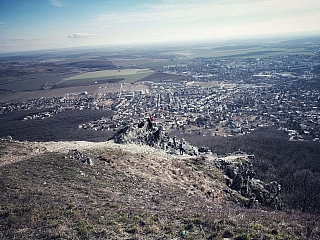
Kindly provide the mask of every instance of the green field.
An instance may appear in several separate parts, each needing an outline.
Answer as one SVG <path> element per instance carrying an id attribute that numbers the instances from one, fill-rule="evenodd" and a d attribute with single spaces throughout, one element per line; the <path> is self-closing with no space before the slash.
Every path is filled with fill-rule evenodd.
<path id="1" fill-rule="evenodd" d="M 101 80 L 116 79 L 123 79 L 122 82 L 134 82 L 150 75 L 154 73 L 154 71 L 149 69 L 123 69 L 121 70 L 111 70 L 97 71 L 84 73 L 76 76 L 71 77 L 67 79 L 66 80 L 65 84 L 69 83 L 80 82 L 93 82 Z"/>

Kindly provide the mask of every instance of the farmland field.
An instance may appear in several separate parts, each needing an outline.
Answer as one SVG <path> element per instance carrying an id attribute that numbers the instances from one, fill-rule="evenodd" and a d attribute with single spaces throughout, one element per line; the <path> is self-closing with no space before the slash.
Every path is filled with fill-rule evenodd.
<path id="1" fill-rule="evenodd" d="M 64 81 L 63 84 L 68 84 L 76 82 L 94 82 L 102 80 L 122 79 L 122 82 L 134 82 L 146 77 L 154 73 L 154 71 L 149 69 L 124 69 L 122 70 L 109 70 L 90 72 L 85 73 L 65 79 L 65 83 Z"/>
<path id="2" fill-rule="evenodd" d="M 187 49 L 172 51 L 174 52 L 168 52 L 165 54 L 176 54 L 184 57 L 188 59 L 201 58 L 261 58 L 274 56 L 279 55 L 302 54 L 310 55 L 314 53 L 308 49 L 302 48 L 297 48 L 275 47 L 262 47 L 250 46 L 246 47 L 240 45 L 239 47 L 235 46 L 217 47 L 203 47 Z"/>
<path id="3" fill-rule="evenodd" d="M 51 63 L 42 63 L 38 64 L 35 64 L 31 66 L 19 66 L 7 68 L 0 69 L 0 89 L 11 91 L 29 91 L 40 90 L 44 85 L 53 84 L 65 78 L 68 78 L 74 75 L 69 69 L 58 66 Z"/>

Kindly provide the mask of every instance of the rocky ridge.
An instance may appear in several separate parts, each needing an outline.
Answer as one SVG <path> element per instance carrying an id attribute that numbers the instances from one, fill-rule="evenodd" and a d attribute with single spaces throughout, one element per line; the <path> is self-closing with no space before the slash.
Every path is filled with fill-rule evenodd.
<path id="1" fill-rule="evenodd" d="M 41 155 L 45 152 L 61 152 L 65 154 L 65 159 L 75 160 L 92 166 L 96 160 L 102 160 L 99 157 L 93 158 L 82 152 L 89 149 L 94 149 L 109 148 L 120 149 L 134 153 L 164 158 L 165 159 L 191 159 L 191 169 L 201 166 L 201 169 L 209 169 L 216 168 L 221 170 L 223 174 L 223 190 L 226 198 L 246 207 L 253 207 L 258 205 L 267 206 L 271 206 L 276 209 L 281 209 L 282 205 L 281 198 L 281 186 L 275 181 L 270 183 L 266 183 L 254 178 L 255 174 L 253 167 L 254 156 L 241 152 L 230 153 L 226 156 L 218 156 L 205 147 L 198 148 L 183 140 L 173 139 L 160 124 L 158 127 L 156 124 L 147 121 L 134 125 L 129 125 L 119 130 L 109 141 L 96 143 L 92 142 L 77 141 L 73 142 L 41 142 L 35 143 L 14 141 L 12 138 L 3 138 L 2 141 L 5 145 L 11 143 L 12 148 L 1 156 L 0 166 L 12 163 L 20 160 L 24 160 L 31 156 Z M 210 195 L 214 197 L 212 186 L 209 185 L 205 187 L 206 194 Z M 183 141 L 184 151 L 184 155 L 180 155 L 178 143 Z M 19 151 L 15 150 L 19 147 Z"/>
<path id="2" fill-rule="evenodd" d="M 179 145 L 182 141 L 183 145 L 183 153 L 192 156 L 198 156 L 198 148 L 191 145 L 183 139 L 179 140 L 174 137 L 169 136 L 169 135 L 163 127 L 164 126 L 151 122 L 148 118 L 148 121 L 143 121 L 137 124 L 129 125 L 119 130 L 110 140 L 113 140 L 115 143 L 124 144 L 132 143 L 142 145 L 147 145 L 159 149 L 161 149 L 168 153 L 173 154 L 177 154 L 179 149 Z"/>
<path id="3" fill-rule="evenodd" d="M 172 138 L 169 135 L 161 125 L 159 126 L 148 120 L 135 125 L 129 125 L 120 130 L 111 138 L 115 143 L 124 144 L 133 143 L 141 145 L 147 145 L 155 148 L 164 150 L 166 153 L 177 156 L 178 142 L 183 142 L 184 154 L 195 157 L 197 163 L 202 162 L 198 159 L 205 159 L 206 162 L 219 168 L 225 173 L 225 181 L 227 188 L 225 190 L 228 196 L 238 202 L 235 192 L 239 194 L 244 198 L 242 202 L 245 206 L 252 207 L 257 204 L 260 204 L 264 206 L 271 206 L 277 209 L 280 209 L 282 205 L 280 196 L 281 186 L 275 181 L 269 183 L 265 183 L 253 177 L 256 175 L 253 169 L 252 160 L 254 160 L 254 156 L 239 151 L 239 152 L 232 153 L 227 156 L 222 156 L 218 157 L 205 147 L 198 148 L 190 144 L 183 139 L 179 140 Z"/>
<path id="4" fill-rule="evenodd" d="M 278 208 L 274 203 L 279 196 L 270 185 L 255 179 L 252 167 L 255 158 L 240 151 L 226 156 L 215 156 L 204 148 L 196 155 L 180 154 L 176 148 L 162 148 L 161 144 L 167 146 L 172 139 L 162 128 L 160 136 L 166 137 L 154 138 L 153 133 L 157 131 L 158 127 L 142 129 L 135 126 L 118 132 L 114 136 L 121 136 L 122 145 L 116 139 L 99 143 L 79 141 L 71 142 L 17 142 L 11 139 L 1 140 L 1 160 L 13 153 L 17 161 L 7 162 L 1 168 L 0 174 L 2 195 L 1 200 L 0 238 L 27 237 L 34 239 L 54 238 L 59 239 L 94 239 L 99 237 L 106 239 L 282 239 L 316 239 L 320 234 L 320 229 L 316 222 L 316 218 L 304 218 L 304 224 L 298 214 L 279 211 L 259 206 L 271 206 Z M 20 149 L 22 149 L 21 155 L 31 156 L 18 163 Z M 139 133 L 139 144 L 132 139 Z M 154 144 L 150 139 L 157 139 Z M 143 139 L 150 140 L 144 143 Z"/>
<path id="5" fill-rule="evenodd" d="M 126 149 L 132 152 L 139 152 L 143 154 L 161 156 L 165 158 L 190 158 L 195 165 L 202 165 L 202 169 L 211 169 L 214 167 L 222 170 L 224 177 L 223 181 L 225 184 L 224 191 L 228 199 L 245 206 L 249 207 L 253 207 L 258 204 L 265 206 L 271 206 L 276 209 L 280 209 L 282 205 L 280 196 L 281 186 L 275 181 L 270 183 L 266 183 L 254 178 L 255 174 L 252 163 L 254 156 L 241 152 L 232 153 L 227 156 L 219 156 L 212 154 L 208 148 L 204 147 L 198 148 L 190 144 L 183 139 L 179 140 L 170 136 L 163 127 L 148 120 L 135 125 L 129 125 L 119 130 L 109 141 L 100 143 L 78 142 L 61 142 L 39 143 L 21 143 L 12 139 L 7 137 L 1 140 L 5 143 L 11 142 L 14 149 L 18 147 L 23 150 L 21 154 L 17 154 L 18 151 L 12 150 L 3 155 L 0 164 L 13 163 L 16 159 L 25 160 L 27 155 L 34 156 L 39 155 L 47 151 L 57 151 L 66 153 L 65 159 L 76 160 L 93 166 L 95 160 L 89 156 L 84 155 L 82 149 L 98 149 L 102 147 L 109 147 Z M 209 185 L 205 187 L 206 195 L 214 196 L 213 191 Z M 178 146 L 179 142 L 183 142 L 183 155 L 181 155 Z"/>

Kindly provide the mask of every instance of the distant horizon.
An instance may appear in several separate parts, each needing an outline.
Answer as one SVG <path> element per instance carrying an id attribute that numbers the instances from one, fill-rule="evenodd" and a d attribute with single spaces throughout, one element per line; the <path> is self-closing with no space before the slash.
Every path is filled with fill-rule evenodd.
<path id="1" fill-rule="evenodd" d="M 268 1 L 258 0 L 217 0 L 213 1 L 201 0 L 120 0 L 116 1 L 106 0 L 89 1 L 83 0 L 30 0 L 26 1 L 10 0 L 0 0 L 0 53 L 21 52 L 82 47 L 111 46 L 121 46 L 149 44 L 160 44 L 180 42 L 213 41 L 223 41 L 227 39 L 238 39 L 288 37 L 298 37 L 314 35 L 320 35 L 320 25 L 315 23 L 320 22 L 320 5 L 318 0 L 272 0 Z"/>
<path id="2" fill-rule="evenodd" d="M 0 57 L 5 57 L 25 55 L 34 55 L 39 54 L 45 52 L 51 53 L 55 52 L 82 51 L 90 51 L 101 49 L 108 49 L 112 51 L 116 48 L 121 51 L 121 50 L 130 48 L 153 47 L 167 46 L 182 45 L 190 45 L 195 46 L 204 44 L 205 45 L 212 44 L 213 46 L 223 44 L 221 45 L 235 44 L 237 41 L 240 45 L 243 42 L 262 42 L 266 43 L 274 41 L 277 41 L 300 40 L 312 38 L 319 38 L 320 42 L 320 32 L 315 34 L 298 35 L 282 36 L 267 36 L 256 38 L 245 38 L 237 37 L 239 38 L 219 39 L 210 39 L 190 40 L 170 41 L 166 42 L 136 43 L 112 44 L 100 45 L 89 45 L 69 47 L 63 47 L 43 49 L 31 50 L 20 51 L 0 52 Z"/>

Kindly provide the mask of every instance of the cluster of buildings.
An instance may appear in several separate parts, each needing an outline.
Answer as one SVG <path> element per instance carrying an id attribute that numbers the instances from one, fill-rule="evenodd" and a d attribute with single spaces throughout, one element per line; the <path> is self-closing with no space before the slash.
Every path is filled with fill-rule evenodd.
<path id="1" fill-rule="evenodd" d="M 231 81 L 239 83 L 255 83 L 261 79 L 267 79 L 270 83 L 283 79 L 312 79 L 314 76 L 311 69 L 320 64 L 320 52 L 315 52 L 315 55 L 290 55 L 269 57 L 260 59 L 258 58 L 241 58 L 219 59 L 201 59 L 193 60 L 187 63 L 158 67 L 154 70 L 170 74 L 181 75 L 202 81 Z"/>
<path id="2" fill-rule="evenodd" d="M 0 63 L 0 69 L 6 69 L 14 67 L 24 67 L 33 65 L 44 62 L 45 61 L 12 61 L 8 62 L 4 62 Z"/>
<path id="3" fill-rule="evenodd" d="M 82 110 L 86 109 L 99 110 L 103 109 L 103 105 L 98 103 L 102 100 L 101 99 L 102 94 L 90 94 L 90 95 L 86 92 L 79 93 L 73 93 L 67 94 L 63 97 L 41 98 L 27 101 L 10 103 L 3 104 L 0 108 L 0 114 L 4 114 L 9 112 L 38 109 L 37 113 L 30 115 L 25 116 L 23 120 L 41 120 L 62 112 L 66 110 Z"/>
<path id="4" fill-rule="evenodd" d="M 211 59 L 193 60 L 185 64 L 171 65 L 155 68 L 158 72 L 171 74 L 173 79 L 167 80 L 141 82 L 148 88 L 141 90 L 125 91 L 120 88 L 118 92 L 99 94 L 89 94 L 85 92 L 74 94 L 68 94 L 62 97 L 45 98 L 19 103 L 9 103 L 0 107 L 0 114 L 12 111 L 32 109 L 44 109 L 36 114 L 26 116 L 24 120 L 44 119 L 69 109 L 90 109 L 99 111 L 114 110 L 114 116 L 94 120 L 86 123 L 79 123 L 78 128 L 97 130 L 114 130 L 129 124 L 137 124 L 151 116 L 155 117 L 156 124 L 161 124 L 165 129 L 203 135 L 212 135 L 231 136 L 249 133 L 260 127 L 273 126 L 288 132 L 292 140 L 308 140 L 319 141 L 320 135 L 320 87 L 317 83 L 318 76 L 314 71 L 314 67 L 320 64 L 320 54 L 308 56 L 304 55 L 278 56 L 261 59 L 243 58 L 217 60 Z M 184 79 L 174 77 L 175 75 L 184 76 Z"/>
<path id="5" fill-rule="evenodd" d="M 201 83 L 185 81 L 178 82 L 174 80 L 164 83 L 149 83 L 152 93 L 133 97 L 128 95 L 117 100 L 111 107 L 116 113 L 112 119 L 102 119 L 81 125 L 81 127 L 99 130 L 114 128 L 124 125 L 138 123 L 142 120 L 151 116 L 155 117 L 156 121 L 167 129 L 204 134 L 228 136 L 249 133 L 259 127 L 270 126 L 275 126 L 288 132 L 293 140 L 319 140 L 320 134 L 320 91 L 315 89 L 311 91 L 308 86 L 290 85 L 262 85 L 250 84 L 226 85 L 222 82 L 220 86 L 210 87 L 204 87 Z"/>

